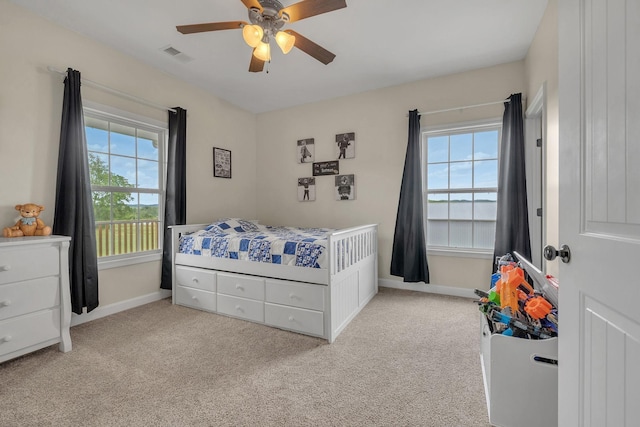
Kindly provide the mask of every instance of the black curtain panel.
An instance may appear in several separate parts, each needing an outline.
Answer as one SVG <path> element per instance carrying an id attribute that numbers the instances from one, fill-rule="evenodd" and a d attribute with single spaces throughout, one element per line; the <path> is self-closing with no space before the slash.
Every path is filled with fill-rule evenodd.
<path id="1" fill-rule="evenodd" d="M 167 178 L 165 204 L 164 231 L 161 289 L 172 289 L 172 246 L 170 225 L 182 225 L 186 223 L 186 121 L 187 111 L 177 106 L 173 111 L 169 111 L 169 130 L 167 164 Z"/>
<path id="2" fill-rule="evenodd" d="M 64 83 L 64 93 L 57 176 L 53 233 L 57 235 L 71 236 L 71 241 L 69 251 L 70 285 L 72 309 L 74 313 L 81 314 L 85 306 L 88 313 L 98 306 L 98 271 L 96 245 L 95 224 L 90 183 L 90 178 L 81 93 L 81 72 L 69 68 Z"/>
<path id="3" fill-rule="evenodd" d="M 496 258 L 516 251 L 531 261 L 531 255 L 525 170 L 525 148 L 523 115 L 521 93 L 511 95 L 505 106 L 503 122 L 498 181 L 496 232 L 495 236 L 494 257 L 494 264 Z"/>
<path id="4" fill-rule="evenodd" d="M 393 243 L 390 275 L 403 277 L 405 282 L 420 282 L 429 283 L 429 274 L 424 227 L 422 189 L 422 184 L 420 138 L 420 117 L 417 110 L 411 110 L 409 116 L 408 143 L 402 180 Z"/>

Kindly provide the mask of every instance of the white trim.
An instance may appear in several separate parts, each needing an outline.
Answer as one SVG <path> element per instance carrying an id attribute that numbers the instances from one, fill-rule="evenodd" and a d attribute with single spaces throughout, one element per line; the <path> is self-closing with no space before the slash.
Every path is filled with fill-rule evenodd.
<path id="1" fill-rule="evenodd" d="M 425 284 L 424 282 L 410 283 L 403 282 L 399 280 L 385 279 L 379 279 L 379 286 L 384 287 L 397 289 L 418 291 L 422 292 L 446 295 L 473 299 L 477 299 L 473 289 L 463 288 L 448 286 L 429 284 Z"/>
<path id="2" fill-rule="evenodd" d="M 469 129 L 479 129 L 485 127 L 489 127 L 500 126 L 500 134 L 502 131 L 502 117 L 494 117 L 492 118 L 461 122 L 456 122 L 438 125 L 421 126 L 421 133 L 435 134 L 436 133 L 444 133 L 463 132 Z"/>
<path id="3" fill-rule="evenodd" d="M 162 249 L 151 252 L 153 253 L 145 252 L 136 252 L 129 255 L 123 255 L 112 257 L 108 257 L 98 258 L 98 271 L 103 270 L 151 262 L 162 261 Z"/>
<path id="4" fill-rule="evenodd" d="M 545 80 L 542 84 L 525 113 L 525 157 L 527 159 L 527 191 L 531 194 L 540 193 L 540 207 L 542 210 L 541 225 L 540 229 L 541 239 L 538 249 L 537 254 L 533 254 L 540 263 L 538 266 L 541 270 L 546 271 L 547 264 L 544 259 L 542 251 L 547 237 L 547 203 L 546 199 L 547 179 L 547 147 L 548 143 L 547 132 L 547 83 Z M 538 152 L 532 140 L 536 135 L 535 130 L 530 129 L 531 125 L 540 127 L 542 143 L 541 151 Z M 536 218 L 535 213 L 536 207 L 531 207 L 531 201 L 528 197 L 530 222 L 531 227 L 532 218 Z M 540 160 L 540 170 L 533 173 L 532 165 L 537 167 L 536 159 Z M 536 176 L 539 171 L 540 176 Z"/>
<path id="5" fill-rule="evenodd" d="M 461 258 L 489 259 L 493 260 L 493 250 L 483 250 L 479 249 L 475 250 L 471 249 L 467 249 L 439 247 L 427 247 L 427 255 L 436 256 L 458 257 Z"/>
<path id="6" fill-rule="evenodd" d="M 80 315 L 73 313 L 71 320 L 71 327 L 76 326 L 80 324 L 108 316 L 123 311 L 167 298 L 171 297 L 171 291 L 161 289 L 156 292 L 105 306 L 97 308 L 89 313 L 84 312 Z"/>

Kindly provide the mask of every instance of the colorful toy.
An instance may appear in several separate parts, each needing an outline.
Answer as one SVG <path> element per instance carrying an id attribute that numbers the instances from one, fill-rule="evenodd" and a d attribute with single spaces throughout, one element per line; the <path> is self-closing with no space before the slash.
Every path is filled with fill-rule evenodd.
<path id="1" fill-rule="evenodd" d="M 552 304 L 545 299 L 544 297 L 540 296 L 534 296 L 526 301 L 524 308 L 525 312 L 534 319 L 541 319 L 545 318 L 550 313 L 552 308 Z"/>
<path id="2" fill-rule="evenodd" d="M 519 309 L 519 300 L 525 300 L 529 294 L 533 294 L 534 291 L 530 284 L 524 279 L 524 272 L 521 268 L 509 265 L 505 265 L 500 268 L 501 272 L 501 278 L 497 283 L 497 287 L 500 297 L 500 305 L 502 309 L 509 307 L 511 311 L 511 314 L 515 314 Z M 524 289 L 528 292 L 526 293 L 520 289 Z"/>
<path id="3" fill-rule="evenodd" d="M 30 203 L 22 205 L 16 205 L 14 209 L 20 211 L 21 218 L 17 221 L 15 225 L 11 227 L 7 227 L 3 229 L 3 237 L 9 237 L 36 236 L 49 236 L 52 232 L 51 227 L 45 225 L 45 224 L 42 220 L 38 218 L 39 214 L 44 210 L 44 206 Z"/>

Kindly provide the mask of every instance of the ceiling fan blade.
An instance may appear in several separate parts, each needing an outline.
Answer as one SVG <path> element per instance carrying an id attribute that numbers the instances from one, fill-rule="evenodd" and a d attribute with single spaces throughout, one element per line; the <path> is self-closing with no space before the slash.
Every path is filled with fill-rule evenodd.
<path id="1" fill-rule="evenodd" d="M 251 72 L 262 72 L 264 67 L 265 62 L 257 58 L 252 53 L 251 58 L 251 63 L 250 61 L 249 71 Z M 255 52 L 255 47 L 254 50 Z"/>
<path id="2" fill-rule="evenodd" d="M 293 22 L 317 15 L 333 11 L 339 9 L 347 7 L 346 0 L 304 0 L 284 8 L 280 11 L 289 14 L 289 22 Z"/>
<path id="3" fill-rule="evenodd" d="M 236 29 L 240 29 L 248 23 L 241 21 L 230 21 L 228 22 L 224 22 L 208 23 L 187 25 L 177 26 L 176 28 L 180 33 L 185 34 L 189 34 L 203 32 L 223 30 Z"/>
<path id="4" fill-rule="evenodd" d="M 262 7 L 258 1 L 259 0 L 241 0 L 243 4 L 247 7 L 247 9 L 253 8 L 257 8 L 258 10 L 262 11 Z"/>
<path id="5" fill-rule="evenodd" d="M 288 29 L 284 31 L 291 35 L 295 36 L 295 41 L 294 46 L 299 49 L 326 65 L 333 61 L 336 55 L 322 47 L 296 32 L 292 30 Z"/>

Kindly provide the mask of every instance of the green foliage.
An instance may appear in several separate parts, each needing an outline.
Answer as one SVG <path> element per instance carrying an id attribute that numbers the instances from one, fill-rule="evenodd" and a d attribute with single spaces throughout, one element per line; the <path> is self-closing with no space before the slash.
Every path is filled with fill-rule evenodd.
<path id="1" fill-rule="evenodd" d="M 113 220 L 130 220 L 137 219 L 136 209 L 128 204 L 134 200 L 133 196 L 127 192 L 109 192 L 93 191 L 92 194 L 94 209 L 95 221 L 109 221 L 111 211 L 113 211 Z M 125 177 L 117 174 L 110 174 L 108 167 L 103 160 L 95 154 L 89 153 L 89 157 L 90 179 L 93 186 L 111 186 L 129 188 L 134 188 L 134 185 L 129 183 Z M 108 180 L 111 176 L 111 181 Z M 113 209 L 110 208 L 113 204 Z"/>

